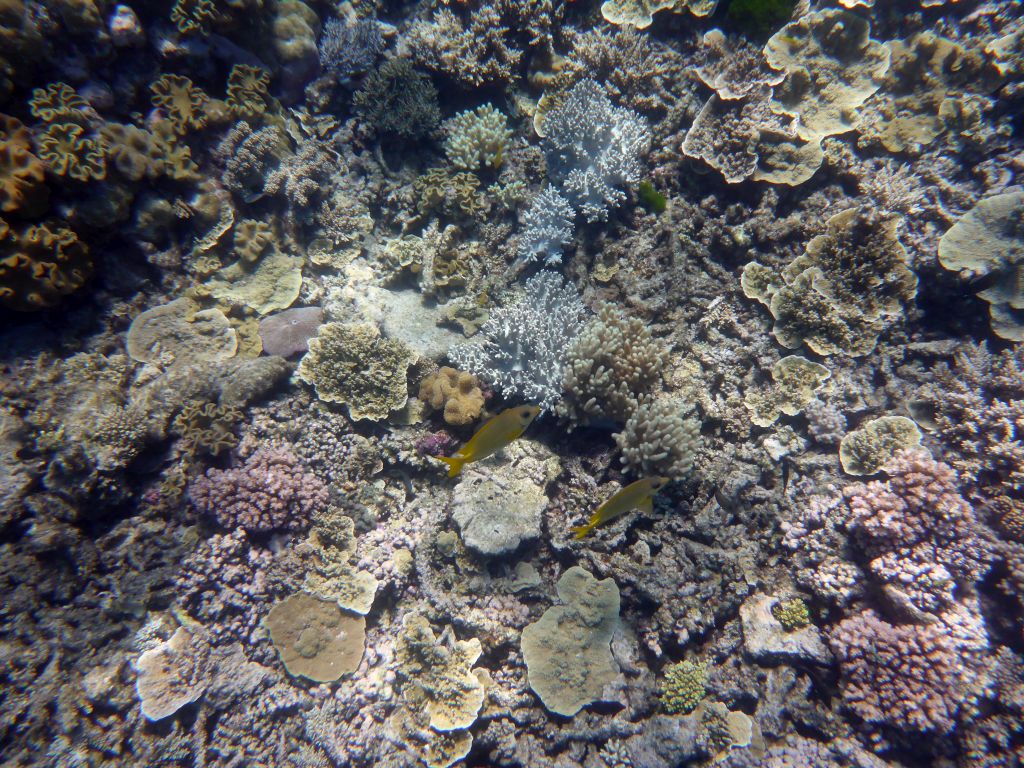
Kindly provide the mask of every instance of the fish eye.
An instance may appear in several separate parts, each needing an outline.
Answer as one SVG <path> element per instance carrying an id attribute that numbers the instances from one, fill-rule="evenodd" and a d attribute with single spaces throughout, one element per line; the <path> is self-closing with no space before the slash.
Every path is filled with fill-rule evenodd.
<path id="1" fill-rule="evenodd" d="M 525 419 L 530 417 L 531 413 L 529 409 L 523 409 L 521 412 L 521 418 Z"/>

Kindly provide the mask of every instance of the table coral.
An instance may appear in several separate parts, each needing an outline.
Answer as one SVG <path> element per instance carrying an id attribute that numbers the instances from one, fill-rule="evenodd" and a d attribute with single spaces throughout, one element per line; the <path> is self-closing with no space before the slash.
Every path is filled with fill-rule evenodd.
<path id="1" fill-rule="evenodd" d="M 408 398 L 406 375 L 414 356 L 410 349 L 400 341 L 382 338 L 375 326 L 364 324 L 345 324 L 333 322 L 322 325 L 316 337 L 309 340 L 309 350 L 299 363 L 298 375 L 301 380 L 313 386 L 321 400 L 344 405 L 352 419 L 386 420 L 391 412 L 403 408 Z"/>
<path id="2" fill-rule="evenodd" d="M 222 527 L 229 530 L 241 528 L 248 532 L 266 532 L 276 530 L 302 530 L 309 526 L 314 512 L 326 505 L 328 498 L 326 486 L 314 475 L 306 470 L 290 452 L 284 449 L 268 448 L 256 452 L 240 466 L 223 470 L 212 468 L 190 484 L 189 493 L 192 503 L 199 512 L 214 519 Z"/>
<path id="3" fill-rule="evenodd" d="M 599 700 L 605 687 L 613 683 L 619 675 L 609 647 L 610 640 L 619 622 L 619 591 L 612 579 L 598 580 L 585 570 L 577 566 L 566 570 L 556 585 L 558 595 L 564 604 L 547 609 L 541 619 L 524 628 L 521 642 L 528 673 L 529 684 L 549 711 L 568 717 L 574 716 L 585 706 Z"/>
<path id="4" fill-rule="evenodd" d="M 283 664 L 291 675 L 304 677 L 317 683 L 332 682 L 356 670 L 363 655 L 365 639 L 365 619 L 361 616 L 355 617 L 344 614 L 333 601 L 320 599 L 304 592 L 298 592 L 275 604 L 266 617 L 265 623 Z"/>
<path id="5" fill-rule="evenodd" d="M 101 180 L 106 177 L 106 160 L 100 144 L 96 139 L 88 137 L 81 126 L 71 123 L 52 123 L 38 138 L 38 155 L 54 174 L 69 177 L 78 181 Z"/>
<path id="6" fill-rule="evenodd" d="M 922 434 L 913 421 L 903 416 L 883 416 L 865 423 L 862 427 L 849 433 L 842 438 L 839 449 L 840 462 L 845 472 L 851 475 L 872 475 L 880 471 L 900 451 L 916 448 L 921 442 Z"/>
<path id="7" fill-rule="evenodd" d="M 831 376 L 831 372 L 825 367 L 800 356 L 791 355 L 781 359 L 774 364 L 771 371 L 773 383 L 767 390 L 748 392 L 744 399 L 744 405 L 752 411 L 751 421 L 758 426 L 767 427 L 774 423 L 781 414 L 792 416 L 797 415 L 814 400 L 814 396 Z"/>
<path id="8" fill-rule="evenodd" d="M 56 305 L 63 297 L 81 288 L 92 274 L 93 264 L 88 248 L 70 228 L 56 224 L 30 225 L 17 232 L 0 219 L 0 304 L 16 311 L 35 311 Z"/>

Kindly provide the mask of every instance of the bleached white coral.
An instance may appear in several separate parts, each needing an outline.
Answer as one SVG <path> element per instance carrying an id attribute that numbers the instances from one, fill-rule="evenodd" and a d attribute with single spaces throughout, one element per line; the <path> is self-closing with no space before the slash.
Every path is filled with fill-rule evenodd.
<path id="1" fill-rule="evenodd" d="M 517 263 L 521 264 L 543 258 L 545 266 L 558 265 L 562 259 L 562 247 L 572 239 L 574 211 L 568 200 L 553 186 L 548 185 L 534 200 L 527 212 L 523 216 L 524 230 L 520 238 Z"/>
<path id="2" fill-rule="evenodd" d="M 512 131 L 508 128 L 506 116 L 488 103 L 481 106 L 474 110 L 465 110 L 446 122 L 444 128 L 447 135 L 445 143 L 445 151 L 449 159 L 456 167 L 466 170 L 475 170 L 483 166 L 500 167 L 503 161 L 507 145 L 512 136 Z"/>
<path id="3" fill-rule="evenodd" d="M 543 271 L 526 281 L 523 295 L 511 305 L 493 310 L 475 340 L 449 351 L 449 358 L 458 368 L 476 374 L 508 398 L 520 398 L 548 410 L 561 397 L 564 368 L 568 349 L 581 330 L 585 308 L 574 286 L 564 282 L 556 273 Z"/>

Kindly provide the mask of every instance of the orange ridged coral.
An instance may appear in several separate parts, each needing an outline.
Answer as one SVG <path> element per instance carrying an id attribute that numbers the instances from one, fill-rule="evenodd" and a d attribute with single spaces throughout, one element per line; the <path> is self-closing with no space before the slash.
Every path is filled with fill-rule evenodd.
<path id="1" fill-rule="evenodd" d="M 15 311 L 35 311 L 56 305 L 62 298 L 83 286 L 92 273 L 92 264 L 87 247 L 72 230 L 58 223 L 30 225 L 17 232 L 0 219 L 0 304 Z"/>
<path id="2" fill-rule="evenodd" d="M 37 88 L 33 90 L 33 96 L 29 101 L 30 113 L 35 117 L 46 122 L 65 121 L 84 121 L 86 117 L 87 102 L 70 86 L 62 82 L 56 82 L 48 85 L 44 88 Z"/>
<path id="3" fill-rule="evenodd" d="M 7 213 L 16 213 L 23 216 L 35 216 L 45 211 L 48 203 L 48 190 L 44 184 L 45 170 L 43 162 L 31 152 L 30 132 L 21 122 L 12 117 L 0 113 L 0 211 Z"/>
<path id="4" fill-rule="evenodd" d="M 153 105 L 165 112 L 176 133 L 184 134 L 193 129 L 201 129 L 206 125 L 208 118 L 205 110 L 209 101 L 207 94 L 195 86 L 189 78 L 180 75 L 164 74 L 150 86 Z"/>
<path id="5" fill-rule="evenodd" d="M 87 137 L 83 128 L 79 125 L 72 123 L 52 123 L 38 138 L 38 155 L 53 173 L 84 182 L 94 179 L 101 180 L 106 178 L 106 160 L 100 143 L 96 139 Z"/>

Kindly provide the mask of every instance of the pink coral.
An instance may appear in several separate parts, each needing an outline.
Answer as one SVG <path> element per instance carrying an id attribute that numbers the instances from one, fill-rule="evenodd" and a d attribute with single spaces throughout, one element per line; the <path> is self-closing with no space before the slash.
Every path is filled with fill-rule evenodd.
<path id="1" fill-rule="evenodd" d="M 891 624 L 870 609 L 843 620 L 832 630 L 829 640 L 843 674 L 843 698 L 847 706 L 868 722 L 889 724 L 905 730 L 949 732 L 954 726 L 960 709 L 977 698 L 989 682 L 989 672 L 982 658 L 988 641 L 979 614 L 968 608 L 957 607 L 942 615 L 936 624 Z"/>
<path id="2" fill-rule="evenodd" d="M 870 560 L 868 570 L 885 587 L 888 594 L 909 609 L 934 612 L 953 602 L 957 586 L 969 592 L 984 572 L 989 555 L 979 533 L 974 508 L 958 493 L 956 472 L 921 450 L 900 453 L 886 468 L 890 480 L 851 484 L 843 490 L 851 512 L 849 525 L 854 537 Z"/>
<path id="3" fill-rule="evenodd" d="M 314 475 L 303 468 L 293 454 L 284 449 L 274 448 L 258 451 L 248 458 L 242 466 L 224 470 L 212 469 L 190 485 L 190 496 L 193 504 L 200 512 L 212 516 L 223 527 L 229 529 L 240 527 L 249 532 L 264 532 L 281 529 L 298 530 L 308 527 L 313 512 L 328 503 L 327 487 Z"/>

